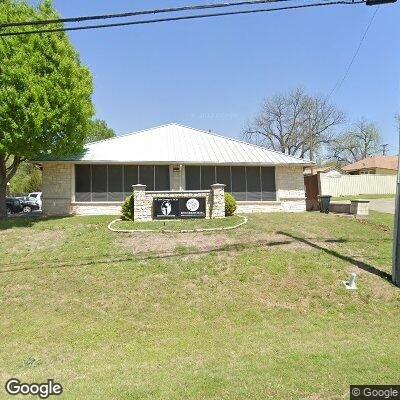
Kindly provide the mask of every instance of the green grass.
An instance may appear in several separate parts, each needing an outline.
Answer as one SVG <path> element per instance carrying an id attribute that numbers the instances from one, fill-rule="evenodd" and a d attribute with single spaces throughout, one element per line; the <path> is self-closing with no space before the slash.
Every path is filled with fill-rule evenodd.
<path id="1" fill-rule="evenodd" d="M 27 382 L 44 381 L 52 377 L 64 386 L 64 399 L 348 399 L 349 384 L 362 383 L 387 384 L 397 382 L 400 372 L 400 349 L 398 345 L 400 318 L 400 291 L 386 279 L 391 267 L 392 229 L 393 215 L 372 213 L 368 222 L 316 212 L 296 214 L 250 214 L 248 223 L 235 231 L 181 234 L 116 234 L 107 230 L 107 225 L 113 218 L 108 216 L 49 219 L 14 219 L 0 223 L 0 287 L 1 315 L 0 377 L 3 383 L 12 376 Z M 341 283 L 354 271 L 360 275 L 357 291 L 346 291 Z M 7 398 L 2 390 L 0 398 Z"/>
<path id="2" fill-rule="evenodd" d="M 366 199 L 370 200 L 377 199 L 390 199 L 395 197 L 395 194 L 359 194 L 361 195 L 347 196 L 332 197 L 331 200 L 336 201 L 349 200 Z"/>
<path id="3" fill-rule="evenodd" d="M 176 220 L 160 220 L 145 222 L 119 221 L 113 224 L 113 228 L 117 229 L 136 230 L 156 230 L 160 231 L 165 230 L 171 230 L 178 231 L 183 230 L 206 229 L 222 228 L 231 227 L 243 222 L 243 218 L 235 215 L 220 219 L 198 219 Z"/>

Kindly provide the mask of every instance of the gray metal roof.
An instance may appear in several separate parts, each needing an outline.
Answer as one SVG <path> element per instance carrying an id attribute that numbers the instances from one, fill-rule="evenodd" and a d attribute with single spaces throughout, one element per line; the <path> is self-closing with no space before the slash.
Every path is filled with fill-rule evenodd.
<path id="1" fill-rule="evenodd" d="M 287 155 L 258 146 L 208 132 L 173 123 L 109 139 L 91 143 L 87 145 L 85 154 L 75 160 L 79 162 L 143 163 L 172 164 L 176 163 L 189 164 L 227 164 L 272 165 L 293 164 L 310 165 L 311 163 L 303 159 Z"/>

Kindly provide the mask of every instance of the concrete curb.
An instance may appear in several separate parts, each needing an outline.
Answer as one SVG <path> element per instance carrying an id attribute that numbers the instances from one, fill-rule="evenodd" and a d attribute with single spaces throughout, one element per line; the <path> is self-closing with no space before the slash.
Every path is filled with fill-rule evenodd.
<path id="1" fill-rule="evenodd" d="M 165 229 L 161 230 L 149 229 L 116 229 L 111 226 L 116 222 L 121 221 L 121 219 L 116 219 L 112 221 L 108 224 L 108 229 L 113 232 L 122 233 L 144 233 L 148 232 L 157 233 L 184 233 L 205 232 L 220 231 L 231 230 L 236 229 L 243 225 L 247 223 L 248 221 L 247 217 L 241 215 L 237 215 L 243 219 L 241 222 L 235 225 L 227 227 L 215 228 L 209 228 L 189 229 L 177 230 Z"/>

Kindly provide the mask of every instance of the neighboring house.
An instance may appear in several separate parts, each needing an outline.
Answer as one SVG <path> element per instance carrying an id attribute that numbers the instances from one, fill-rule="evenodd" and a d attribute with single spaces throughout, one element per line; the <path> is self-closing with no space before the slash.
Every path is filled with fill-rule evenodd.
<path id="1" fill-rule="evenodd" d="M 83 155 L 64 159 L 42 160 L 43 168 L 43 212 L 51 215 L 66 214 L 113 214 L 118 213 L 124 198 L 132 193 L 132 185 L 140 183 L 146 185 L 146 190 L 163 193 L 188 190 L 194 191 L 210 189 L 210 185 L 217 183 L 225 184 L 225 190 L 232 193 L 238 202 L 238 208 L 241 212 L 262 211 L 305 211 L 305 198 L 303 168 L 312 164 L 308 161 L 233 139 L 176 124 L 169 124 L 130 134 L 88 144 Z"/>
<path id="2" fill-rule="evenodd" d="M 398 164 L 398 156 L 372 156 L 359 161 L 348 165 L 342 169 L 352 175 L 371 174 L 388 175 L 393 175 L 397 174 Z"/>
<path id="3" fill-rule="evenodd" d="M 347 173 L 341 169 L 337 167 L 329 166 L 325 166 L 327 167 L 306 167 L 304 171 L 304 175 L 306 176 L 311 175 L 315 175 L 319 173 L 323 174 L 328 177 L 337 177 L 348 174 Z"/>

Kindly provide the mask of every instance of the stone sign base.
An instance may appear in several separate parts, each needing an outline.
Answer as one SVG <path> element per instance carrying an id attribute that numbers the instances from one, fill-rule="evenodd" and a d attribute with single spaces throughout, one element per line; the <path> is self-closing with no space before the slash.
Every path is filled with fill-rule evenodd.
<path id="1" fill-rule="evenodd" d="M 132 186 L 133 190 L 134 206 L 134 221 L 152 221 L 154 214 L 154 199 L 159 198 L 172 199 L 189 198 L 205 198 L 205 218 L 225 218 L 225 211 L 224 184 L 215 184 L 211 185 L 210 190 L 192 191 L 146 191 L 146 185 L 138 184 Z"/>

